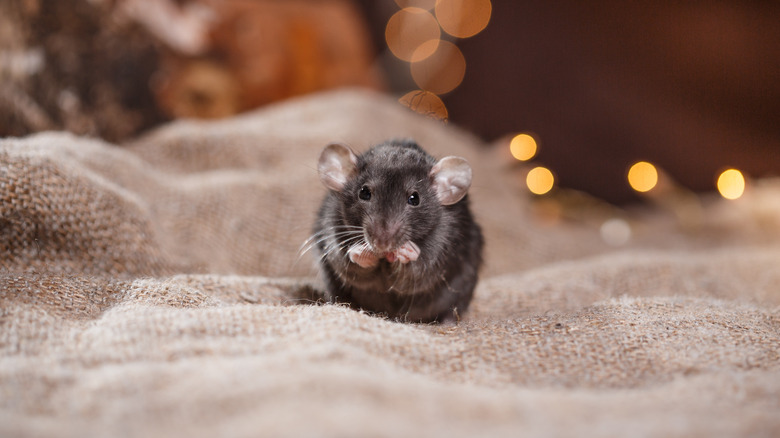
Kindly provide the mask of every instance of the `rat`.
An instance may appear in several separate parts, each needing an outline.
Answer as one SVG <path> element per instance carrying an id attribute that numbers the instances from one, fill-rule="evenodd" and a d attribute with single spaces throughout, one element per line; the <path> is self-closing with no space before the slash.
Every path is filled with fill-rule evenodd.
<path id="1" fill-rule="evenodd" d="M 449 156 L 436 160 L 412 140 L 391 140 L 373 147 L 359 155 L 343 144 L 330 144 L 323 149 L 319 158 L 318 171 L 321 182 L 328 190 L 320 208 L 311 239 L 319 254 L 319 265 L 325 281 L 327 299 L 332 302 L 348 303 L 353 307 L 401 321 L 416 322 L 457 322 L 470 304 L 481 264 L 484 241 L 481 230 L 470 211 L 467 193 L 472 181 L 471 167 L 464 158 Z"/>

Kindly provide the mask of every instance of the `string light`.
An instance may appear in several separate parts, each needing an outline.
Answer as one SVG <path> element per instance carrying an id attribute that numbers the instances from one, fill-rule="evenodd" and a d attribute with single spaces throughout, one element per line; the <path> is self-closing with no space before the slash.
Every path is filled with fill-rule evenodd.
<path id="1" fill-rule="evenodd" d="M 439 96 L 450 92 L 460 85 L 465 75 L 466 60 L 459 48 L 452 42 L 442 39 L 442 32 L 450 35 L 449 40 L 473 37 L 485 29 L 492 15 L 492 5 L 490 0 L 394 0 L 400 9 L 388 20 L 385 32 L 386 43 L 389 49 L 398 59 L 408 62 L 412 78 L 421 89 L 411 91 L 399 98 L 398 102 L 417 112 L 435 119 L 447 121 L 448 115 L 447 108 Z M 647 192 L 656 188 L 659 182 L 659 172 L 653 164 L 640 160 L 629 167 L 627 178 L 630 187 L 637 192 Z M 716 187 L 722 197 L 731 200 L 740 198 L 745 192 L 745 177 L 738 169 L 727 169 L 718 175 Z M 603 223 L 600 230 L 603 240 L 612 245 L 622 245 L 631 238 L 631 227 L 623 219 L 612 219 Z M 523 133 L 514 136 L 509 143 L 510 154 L 518 161 L 528 161 L 535 157 L 539 147 L 533 136 Z M 549 169 L 540 166 L 530 170 L 526 177 L 526 184 L 532 193 L 542 195 L 551 191 L 555 183 L 555 177 Z"/>
<path id="2" fill-rule="evenodd" d="M 541 195 L 545 194 L 551 190 L 554 184 L 554 177 L 551 171 L 544 167 L 539 166 L 530 170 L 526 178 L 526 184 L 531 192 L 537 195 Z"/>
<path id="3" fill-rule="evenodd" d="M 416 112 L 438 120 L 446 121 L 448 117 L 448 112 L 445 105 L 439 97 L 429 91 L 415 90 L 406 94 L 399 99 L 400 103 Z"/>
<path id="4" fill-rule="evenodd" d="M 490 0 L 437 0 L 435 6 L 436 17 L 442 29 L 449 34 L 458 38 L 467 38 L 475 35 L 483 30 L 487 25 L 490 19 L 492 8 Z"/>
<path id="5" fill-rule="evenodd" d="M 631 166 L 628 172 L 628 181 L 630 185 L 635 191 L 642 192 L 646 192 L 653 189 L 656 185 L 658 181 L 658 172 L 654 165 L 644 161 L 640 161 Z"/>
<path id="6" fill-rule="evenodd" d="M 388 20 L 385 32 L 386 43 L 391 52 L 398 58 L 405 61 L 411 61 L 416 52 L 417 60 L 421 60 L 430 55 L 436 50 L 439 44 L 427 44 L 428 54 L 417 50 L 425 43 L 431 41 L 438 42 L 441 35 L 439 25 L 434 16 L 424 8 L 408 7 L 397 12 Z"/>
<path id="7" fill-rule="evenodd" d="M 416 85 L 422 89 L 410 92 L 400 98 L 399 102 L 418 112 L 445 121 L 448 116 L 446 108 L 437 95 L 446 94 L 459 86 L 465 77 L 466 63 L 465 58 L 459 48 L 452 42 L 441 39 L 443 30 L 454 38 L 468 38 L 480 32 L 488 25 L 492 11 L 491 0 L 394 0 L 400 9 L 388 19 L 385 31 L 385 38 L 388 49 L 396 58 L 410 63 L 410 74 Z"/>
<path id="8" fill-rule="evenodd" d="M 416 61 L 411 64 L 411 74 L 416 84 L 421 88 L 440 95 L 451 91 L 461 83 L 465 74 L 466 63 L 463 55 L 456 45 L 447 41 L 439 40 L 436 45 L 435 51 L 426 57 L 418 54 L 419 50 L 425 53 L 430 49 L 430 41 L 423 44 L 414 52 L 412 58 Z"/>
<path id="9" fill-rule="evenodd" d="M 719 176 L 717 180 L 717 188 L 721 196 L 727 199 L 732 200 L 738 199 L 743 195 L 745 187 L 745 179 L 742 173 L 738 170 L 733 168 L 724 171 Z"/>
<path id="10" fill-rule="evenodd" d="M 524 134 L 519 134 L 513 137 L 510 142 L 510 154 L 516 159 L 520 161 L 525 161 L 529 160 L 535 156 L 537 151 L 537 144 L 535 140 L 531 135 L 522 133 Z"/>

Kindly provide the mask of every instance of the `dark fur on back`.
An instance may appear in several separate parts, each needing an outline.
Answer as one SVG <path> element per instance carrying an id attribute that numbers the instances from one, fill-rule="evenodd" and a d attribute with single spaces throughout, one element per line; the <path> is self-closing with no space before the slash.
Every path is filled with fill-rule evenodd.
<path id="1" fill-rule="evenodd" d="M 444 206 L 438 201 L 429 174 L 436 161 L 414 142 L 395 140 L 378 145 L 358 156 L 356 173 L 339 192 L 330 191 L 323 201 L 314 231 L 326 237 L 318 242 L 317 247 L 329 297 L 332 301 L 349 303 L 354 307 L 406 321 L 439 321 L 456 318 L 467 310 L 472 297 L 482 259 L 483 238 L 479 226 L 475 223 L 469 208 L 468 195 L 453 205 Z M 349 248 L 348 236 L 336 232 L 346 226 L 361 226 L 369 230 L 399 222 L 400 228 L 395 238 L 396 245 L 410 240 L 420 247 L 420 258 L 407 264 L 391 263 L 383 258 L 375 268 L 363 268 L 350 262 L 347 252 Z M 369 187 L 372 194 L 370 202 L 359 199 L 358 194 L 363 186 Z M 419 193 L 420 203 L 416 206 L 408 205 L 407 200 L 413 191 Z"/>

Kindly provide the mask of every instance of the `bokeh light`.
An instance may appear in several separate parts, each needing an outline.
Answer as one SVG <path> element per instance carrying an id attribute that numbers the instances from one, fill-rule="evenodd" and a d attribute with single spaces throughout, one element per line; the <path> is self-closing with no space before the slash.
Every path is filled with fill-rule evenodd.
<path id="1" fill-rule="evenodd" d="M 731 200 L 738 199 L 743 195 L 745 187 L 745 179 L 742 173 L 736 169 L 728 169 L 720 174 L 717 181 L 717 188 L 720 194 L 725 198 Z"/>
<path id="2" fill-rule="evenodd" d="M 412 61 L 413 54 L 419 61 L 432 54 L 436 51 L 441 32 L 435 17 L 428 11 L 421 8 L 409 7 L 396 12 L 388 21 L 385 32 L 387 46 L 395 56 L 404 61 Z M 427 54 L 418 50 L 420 46 L 429 41 L 435 42 L 426 45 Z"/>
<path id="3" fill-rule="evenodd" d="M 418 113 L 439 120 L 446 121 L 448 117 L 448 112 L 445 105 L 440 98 L 431 92 L 420 90 L 415 90 L 406 94 L 399 99 L 400 103 Z"/>
<path id="4" fill-rule="evenodd" d="M 528 134 L 518 134 L 511 139 L 510 144 L 510 152 L 514 158 L 520 161 L 525 161 L 529 160 L 535 156 L 537 151 L 537 144 L 534 138 Z"/>
<path id="5" fill-rule="evenodd" d="M 435 51 L 427 57 L 421 60 L 423 55 L 416 51 L 412 58 L 417 61 L 411 64 L 411 74 L 416 84 L 421 88 L 439 95 L 451 91 L 461 83 L 465 74 L 466 63 L 463 54 L 455 44 L 443 40 L 438 42 Z M 430 42 L 422 45 L 418 50 L 428 51 Z"/>
<path id="6" fill-rule="evenodd" d="M 554 177 L 552 173 L 549 169 L 539 166 L 541 167 L 536 167 L 530 170 L 526 178 L 526 184 L 531 192 L 537 195 L 542 195 L 550 191 L 554 184 Z"/>
<path id="7" fill-rule="evenodd" d="M 427 10 L 433 9 L 436 3 L 436 0 L 395 0 L 395 2 L 400 8 L 415 7 Z"/>
<path id="8" fill-rule="evenodd" d="M 420 62 L 425 60 L 435 53 L 439 47 L 442 41 L 437 39 L 435 40 L 429 40 L 419 45 L 413 52 L 410 61 L 412 63 Z"/>
<path id="9" fill-rule="evenodd" d="M 654 188 L 658 181 L 658 172 L 654 165 L 644 161 L 640 161 L 631 166 L 628 172 L 628 182 L 633 189 L 639 192 L 646 192 Z"/>
<path id="10" fill-rule="evenodd" d="M 615 246 L 621 246 L 627 244 L 633 234 L 630 225 L 624 219 L 618 218 L 613 218 L 605 221 L 600 228 L 600 234 L 602 238 L 608 245 Z"/>
<path id="11" fill-rule="evenodd" d="M 437 0 L 435 7 L 436 18 L 444 31 L 453 36 L 459 38 L 467 38 L 475 35 L 481 31 L 487 26 L 491 16 L 492 8 L 490 0 Z"/>

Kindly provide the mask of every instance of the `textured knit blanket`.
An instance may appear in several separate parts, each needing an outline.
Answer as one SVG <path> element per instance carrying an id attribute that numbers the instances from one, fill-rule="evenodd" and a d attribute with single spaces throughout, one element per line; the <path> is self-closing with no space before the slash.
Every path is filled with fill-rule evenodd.
<path id="1" fill-rule="evenodd" d="M 780 436 L 780 186 L 774 181 L 754 181 L 736 202 L 705 197 L 686 200 L 683 208 L 662 200 L 641 212 L 626 212 L 571 198 L 559 205 L 556 221 L 543 221 L 551 199 L 532 199 L 522 188 L 523 169 L 460 129 L 415 115 L 385 96 L 342 90 L 296 100 L 221 122 L 175 122 L 129 144 L 115 145 L 56 132 L 0 141 L 0 436 L 126 437 L 387 436 Z M 298 252 L 310 232 L 324 190 L 317 179 L 316 160 L 322 146 L 340 140 L 359 150 L 392 137 L 412 137 L 433 154 L 467 157 L 475 171 L 470 200 L 487 239 L 485 264 L 470 311 L 455 325 L 397 323 L 338 305 L 316 303 L 321 289 L 312 254 Z M 618 215 L 632 230 L 629 242 L 616 248 L 603 243 L 601 223 Z"/>

